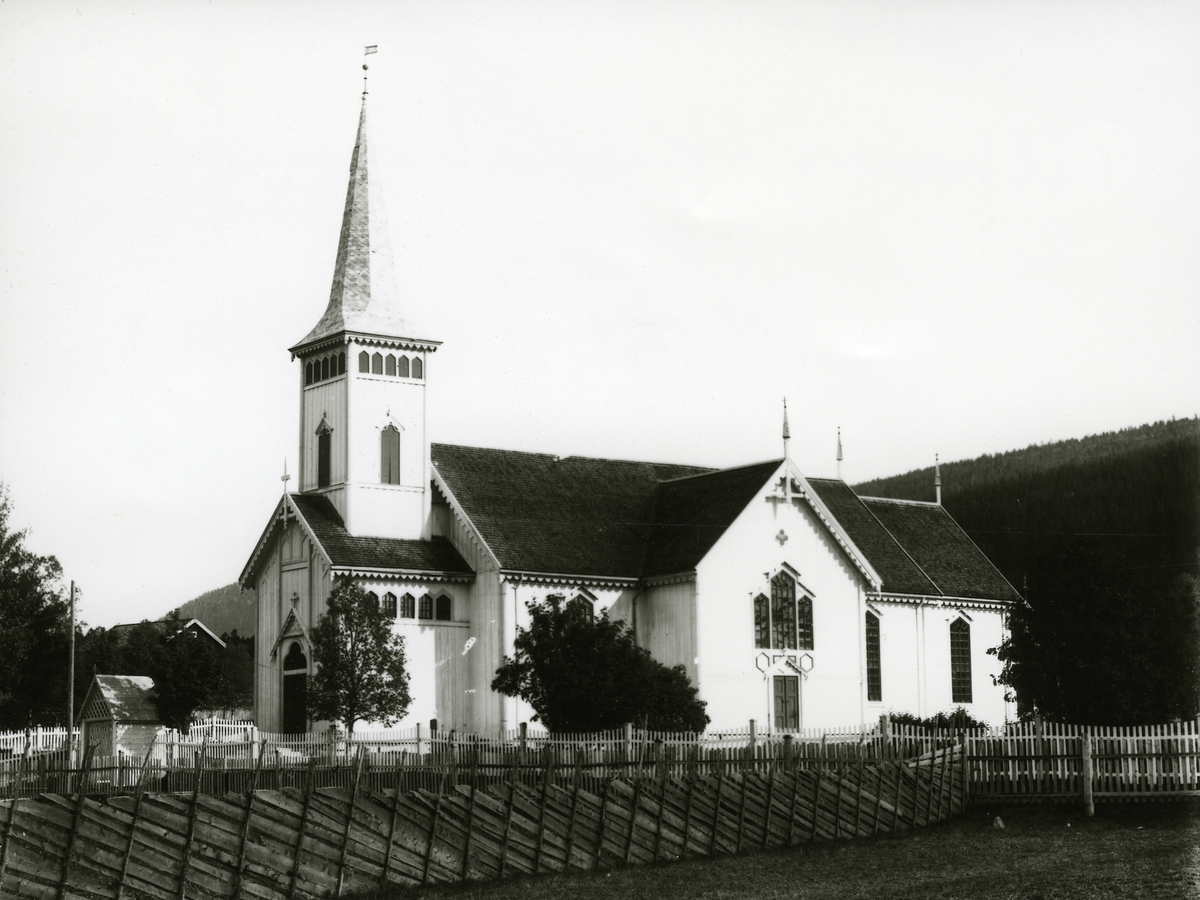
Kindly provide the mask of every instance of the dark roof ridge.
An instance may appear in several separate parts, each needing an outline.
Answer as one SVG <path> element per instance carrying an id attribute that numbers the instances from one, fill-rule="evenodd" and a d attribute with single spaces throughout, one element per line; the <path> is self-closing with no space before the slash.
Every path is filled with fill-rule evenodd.
<path id="1" fill-rule="evenodd" d="M 537 451 L 517 450 L 469 445 L 434 442 L 431 446 L 516 454 L 544 457 L 551 459 L 557 462 L 574 459 L 603 462 L 631 464 L 635 465 L 670 466 L 681 468 L 699 468 L 707 471 L 698 474 L 708 474 L 712 472 L 723 470 L 687 463 L 680 463 L 646 460 L 572 454 L 567 456 Z"/>
<path id="2" fill-rule="evenodd" d="M 900 498 L 895 498 L 881 497 L 862 495 L 857 495 L 862 500 L 868 500 L 919 506 L 940 507 L 943 505 L 933 501 L 923 501 Z"/>
<path id="3" fill-rule="evenodd" d="M 677 482 L 689 479 L 698 478 L 756 467 L 768 464 L 780 465 L 784 460 L 781 458 L 776 460 L 765 460 L 731 467 L 710 469 L 707 471 L 685 476 L 681 476 L 670 479 L 662 479 L 658 481 L 659 485 Z"/>

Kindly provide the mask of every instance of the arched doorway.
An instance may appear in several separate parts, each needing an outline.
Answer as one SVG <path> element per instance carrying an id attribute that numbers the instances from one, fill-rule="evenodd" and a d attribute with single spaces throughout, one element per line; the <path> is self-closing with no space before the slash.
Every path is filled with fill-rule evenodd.
<path id="1" fill-rule="evenodd" d="M 299 642 L 294 640 L 290 646 L 283 662 L 283 732 L 290 734 L 304 733 L 307 729 L 306 699 L 307 689 L 308 661 Z"/>

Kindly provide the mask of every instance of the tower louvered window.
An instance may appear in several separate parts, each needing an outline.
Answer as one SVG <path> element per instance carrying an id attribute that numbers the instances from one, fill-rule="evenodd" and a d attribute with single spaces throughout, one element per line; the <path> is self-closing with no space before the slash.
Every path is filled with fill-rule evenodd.
<path id="1" fill-rule="evenodd" d="M 882 695 L 880 630 L 878 617 L 868 611 L 865 616 L 866 671 L 867 679 L 867 701 L 882 701 Z"/>
<path id="2" fill-rule="evenodd" d="M 401 355 L 398 360 L 398 376 L 407 378 L 410 374 L 410 362 L 407 356 Z"/>
<path id="3" fill-rule="evenodd" d="M 368 373 L 370 368 L 370 359 L 369 355 L 365 350 L 359 353 L 359 373 Z"/>
<path id="4" fill-rule="evenodd" d="M 394 355 L 388 354 L 385 358 L 385 374 L 389 376 L 396 376 L 396 359 Z"/>
<path id="5" fill-rule="evenodd" d="M 393 425 L 389 425 L 381 431 L 381 484 L 400 484 L 400 433 Z"/>
<path id="6" fill-rule="evenodd" d="M 383 374 L 383 355 L 377 352 L 371 356 L 371 367 L 372 374 Z"/>
<path id="7" fill-rule="evenodd" d="M 423 362 L 419 357 L 415 357 L 412 361 L 412 378 L 419 379 L 423 378 Z"/>
<path id="8" fill-rule="evenodd" d="M 972 703 L 971 657 L 970 648 L 970 625 L 960 617 L 950 624 L 950 641 L 952 696 L 952 703 Z"/>

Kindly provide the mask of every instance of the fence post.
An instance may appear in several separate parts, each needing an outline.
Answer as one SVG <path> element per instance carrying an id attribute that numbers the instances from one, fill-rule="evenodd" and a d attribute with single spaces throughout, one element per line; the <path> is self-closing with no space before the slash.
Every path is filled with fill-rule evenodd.
<path id="1" fill-rule="evenodd" d="M 536 837 L 537 841 L 533 870 L 534 875 L 538 874 L 543 850 L 545 816 L 548 794 L 553 775 L 555 745 L 551 743 L 546 743 L 543 748 L 543 758 L 542 789 L 540 799 Z"/>
<path id="2" fill-rule="evenodd" d="M 187 871 L 190 860 L 191 847 L 194 836 L 194 830 L 203 770 L 208 738 L 203 739 L 201 748 L 197 755 L 191 804 L 188 811 L 186 832 L 180 870 L 178 900 L 186 900 Z"/>
<path id="3" fill-rule="evenodd" d="M 891 735 L 891 722 L 889 713 L 885 712 L 880 716 L 881 749 L 880 756 L 884 759 L 890 755 Z"/>
<path id="4" fill-rule="evenodd" d="M 365 746 L 360 745 L 358 755 L 358 762 L 349 796 L 349 801 L 346 826 L 343 834 L 335 893 L 335 898 L 340 898 L 343 886 L 346 861 L 356 802 L 366 757 Z"/>
<path id="5" fill-rule="evenodd" d="M 308 820 L 314 781 L 316 758 L 310 755 L 303 794 L 303 803 L 294 852 L 293 863 L 289 881 L 288 900 L 294 898 L 298 879 L 301 851 L 305 828 Z"/>
<path id="6" fill-rule="evenodd" d="M 80 779 L 78 786 L 77 800 L 65 853 L 60 883 L 58 889 L 58 898 L 61 900 L 65 897 L 71 860 L 86 799 L 87 778 L 93 755 L 95 744 L 90 744 L 85 751 Z"/>
<path id="7" fill-rule="evenodd" d="M 1085 814 L 1089 817 L 1094 816 L 1093 780 L 1093 764 L 1090 732 L 1085 731 L 1081 737 L 1082 769 L 1082 789 Z"/>
<path id="8" fill-rule="evenodd" d="M 143 762 L 137 781 L 135 804 L 131 825 L 130 834 L 125 853 L 120 876 L 117 883 L 117 891 L 115 900 L 122 900 L 124 891 L 128 868 L 132 855 L 136 830 L 140 817 L 144 793 L 144 783 L 145 777 L 155 745 L 158 739 L 157 733 L 152 740 Z M 0 879 L 2 879 L 2 868 L 0 868 Z"/>
<path id="9" fill-rule="evenodd" d="M 0 838 L 0 896 L 3 891 L 3 885 L 9 850 L 9 841 L 19 802 L 18 798 L 14 797 L 11 801 L 8 818 L 5 824 L 4 831 Z"/>
<path id="10" fill-rule="evenodd" d="M 249 832 L 258 786 L 263 754 L 261 750 L 254 755 L 255 762 L 248 794 L 247 808 L 240 835 L 238 861 L 233 890 L 231 896 L 235 900 L 239 897 L 244 876 L 245 860 Z M 132 835 L 129 847 L 132 848 Z M 141 799 L 139 791 L 139 804 Z"/>

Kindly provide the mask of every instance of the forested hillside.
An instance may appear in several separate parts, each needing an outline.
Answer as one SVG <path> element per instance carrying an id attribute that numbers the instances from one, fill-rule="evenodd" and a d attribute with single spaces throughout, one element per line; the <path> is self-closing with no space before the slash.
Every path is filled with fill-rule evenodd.
<path id="1" fill-rule="evenodd" d="M 242 637 L 254 637 L 256 629 L 256 612 L 255 593 L 251 590 L 244 591 L 235 583 L 205 593 L 178 607 L 179 616 L 184 619 L 197 618 L 218 635 L 235 631 Z"/>
<path id="2" fill-rule="evenodd" d="M 1010 612 L 1010 639 L 996 651 L 1004 664 L 1003 683 L 1014 689 L 1023 712 L 1039 711 L 1053 718 L 1083 724 L 1146 724 L 1196 716 L 1200 706 L 1200 419 L 1176 420 L 942 465 L 942 503 L 1029 601 Z M 861 495 L 934 500 L 932 468 L 855 486 Z"/>

